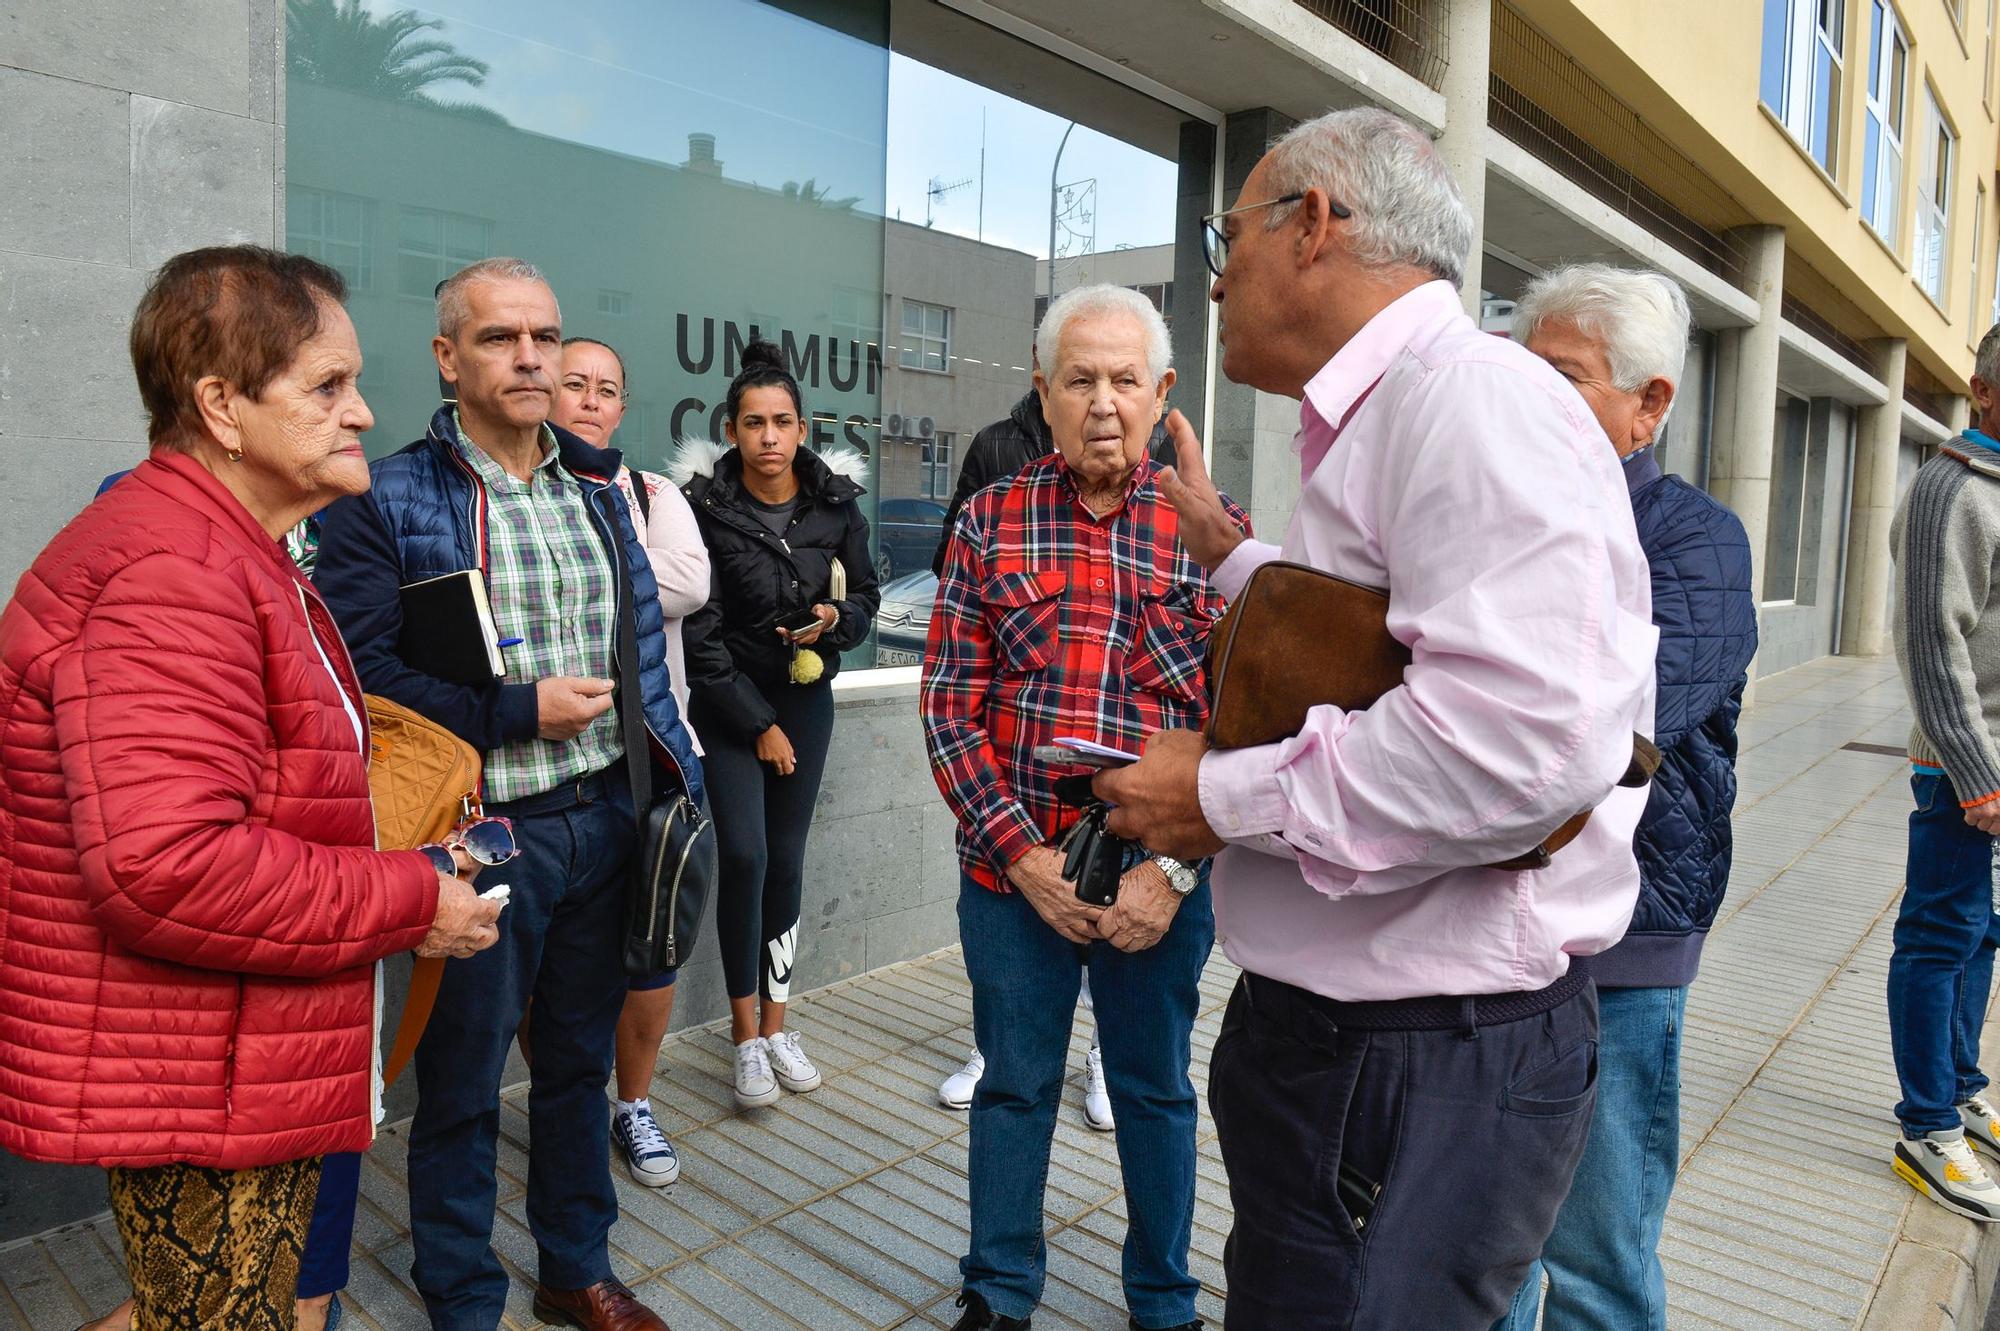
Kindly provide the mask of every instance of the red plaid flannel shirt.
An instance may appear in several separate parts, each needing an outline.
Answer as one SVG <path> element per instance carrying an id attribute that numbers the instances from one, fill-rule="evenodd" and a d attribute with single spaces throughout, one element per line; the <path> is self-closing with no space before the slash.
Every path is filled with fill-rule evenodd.
<path id="1" fill-rule="evenodd" d="M 1026 467 L 1011 483 L 989 487 L 966 504 L 954 530 L 929 629 L 920 702 L 934 777 L 957 819 L 961 864 L 981 885 L 1007 892 L 1006 868 L 1033 847 L 1054 842 L 1077 815 L 1054 799 L 1053 781 L 1065 772 L 1036 761 L 1031 750 L 1061 737 L 1083 738 L 1135 752 L 1155 730 L 1202 727 L 1207 717 L 1206 642 L 1224 602 L 1178 539 L 1178 513 L 1154 488 L 1158 465 L 1145 460 L 1133 475 L 1123 508 L 1099 520 L 1091 517 L 1059 453 Z M 1248 532 L 1248 515 L 1225 498 L 1230 515 Z"/>

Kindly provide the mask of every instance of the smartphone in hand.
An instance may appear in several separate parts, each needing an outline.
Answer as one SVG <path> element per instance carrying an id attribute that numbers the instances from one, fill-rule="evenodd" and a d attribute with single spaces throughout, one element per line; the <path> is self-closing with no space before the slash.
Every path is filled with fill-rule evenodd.
<path id="1" fill-rule="evenodd" d="M 794 635 L 806 633 L 819 626 L 823 622 L 814 609 L 810 607 L 779 618 L 775 623 L 775 627 Z"/>

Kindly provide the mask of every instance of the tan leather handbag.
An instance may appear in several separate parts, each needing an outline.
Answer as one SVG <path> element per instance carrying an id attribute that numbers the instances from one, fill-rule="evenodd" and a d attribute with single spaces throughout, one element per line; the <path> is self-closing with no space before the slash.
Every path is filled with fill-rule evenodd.
<path id="1" fill-rule="evenodd" d="M 1296 563 L 1272 560 L 1259 567 L 1210 635 L 1207 661 L 1212 706 L 1206 734 L 1212 747 L 1228 749 L 1272 744 L 1299 733 L 1311 707 L 1330 704 L 1348 711 L 1363 710 L 1401 683 L 1411 653 L 1387 630 L 1388 594 Z M 1486 867 L 1513 872 L 1542 868 L 1587 825 L 1590 809 L 1574 813 L 1526 853 Z M 1659 764 L 1659 752 L 1647 738 L 1634 734 L 1632 759 L 1620 786 L 1644 786 Z"/>
<path id="2" fill-rule="evenodd" d="M 405 850 L 443 840 L 466 817 L 477 800 L 481 771 L 480 755 L 450 730 L 387 698 L 370 694 L 364 696 L 370 731 L 369 776 L 379 850 Z M 383 1073 L 385 1084 L 393 1082 L 408 1063 L 428 1021 L 442 976 L 444 958 L 418 958 L 414 962 L 408 995 Z"/>

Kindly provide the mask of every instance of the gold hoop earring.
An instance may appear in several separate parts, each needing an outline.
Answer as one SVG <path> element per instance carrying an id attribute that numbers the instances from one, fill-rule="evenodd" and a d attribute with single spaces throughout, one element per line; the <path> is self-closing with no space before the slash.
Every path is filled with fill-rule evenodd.
<path id="1" fill-rule="evenodd" d="M 242 463 L 244 456 L 243 450 L 238 449 L 236 450 L 225 450 L 226 456 L 229 461 L 233 463 Z"/>

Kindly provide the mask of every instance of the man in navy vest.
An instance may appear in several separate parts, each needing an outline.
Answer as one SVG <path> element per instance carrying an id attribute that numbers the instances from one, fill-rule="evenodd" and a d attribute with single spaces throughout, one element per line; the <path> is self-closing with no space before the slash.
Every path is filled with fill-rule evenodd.
<path id="1" fill-rule="evenodd" d="M 1550 1283 L 1542 1325 L 1548 1331 L 1614 1326 L 1639 1331 L 1665 1328 L 1665 1285 L 1656 1247 L 1678 1163 L 1679 1056 L 1687 990 L 1726 888 L 1731 860 L 1737 717 L 1758 634 L 1749 547 L 1743 525 L 1726 506 L 1676 476 L 1664 475 L 1653 450 L 1676 392 L 1690 333 L 1690 307 L 1676 283 L 1657 273 L 1580 264 L 1546 274 L 1530 287 L 1516 308 L 1514 334 L 1576 386 L 1623 463 L 1640 540 L 1651 569 L 1653 619 L 1660 633 L 1654 737 L 1662 756 L 1634 842 L 1643 885 L 1624 940 L 1594 957 L 1574 959 L 1600 990 L 1599 1090 L 1588 1144 L 1542 1256 Z M 1541 1271 L 1532 1269 L 1500 1331 L 1532 1331 L 1541 1299 Z"/>
<path id="2" fill-rule="evenodd" d="M 316 581 L 339 622 L 366 687 L 445 725 L 482 752 L 485 812 L 511 818 L 521 855 L 501 872 L 513 891 L 495 948 L 446 966 L 433 1017 L 414 1060 L 419 1096 L 408 1149 L 414 1281 L 439 1331 L 494 1331 L 504 1311 L 508 1279 L 489 1242 L 495 1215 L 500 1083 L 509 1046 L 532 997 L 531 1155 L 525 1209 L 540 1252 L 534 1311 L 546 1321 L 605 1331 L 665 1331 L 665 1324 L 613 1277 L 606 1240 L 618 1209 L 609 1171 L 605 1089 L 626 982 L 620 962 L 624 907 L 638 831 L 616 698 L 636 705 L 669 770 L 655 774 L 699 799 L 702 773 L 669 688 L 661 613 L 648 560 L 612 482 L 622 458 L 547 424 L 561 361 L 560 311 L 537 269 L 517 259 L 486 259 L 455 274 L 437 292 L 436 364 L 457 395 L 436 412 L 426 437 L 372 465 L 372 491 L 325 511 Z M 403 622 L 401 587 L 467 569 L 482 573 L 509 672 L 479 685 L 445 680 L 411 667 L 399 653 L 427 626 Z M 619 678 L 616 643 L 621 631 L 637 642 L 638 678 Z"/>

